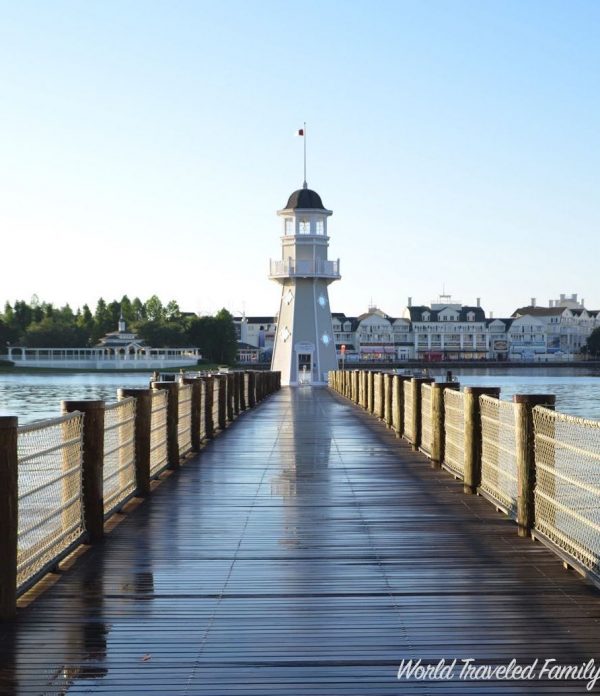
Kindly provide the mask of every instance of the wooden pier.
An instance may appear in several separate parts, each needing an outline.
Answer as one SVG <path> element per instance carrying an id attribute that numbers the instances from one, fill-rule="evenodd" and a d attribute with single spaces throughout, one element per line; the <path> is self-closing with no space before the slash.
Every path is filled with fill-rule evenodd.
<path id="1" fill-rule="evenodd" d="M 25 594 L 16 619 L 0 624 L 0 694 L 134 694 L 188 695 L 369 696 L 388 694 L 586 694 L 584 681 L 441 681 L 396 680 L 400 661 L 421 658 L 425 663 L 472 658 L 479 664 L 508 664 L 513 657 L 522 665 L 553 658 L 566 665 L 600 660 L 599 628 L 600 592 L 574 573 L 564 571 L 559 560 L 542 545 L 517 535 L 515 525 L 481 497 L 463 494 L 463 486 L 364 411 L 327 389 L 289 388 L 276 392 L 163 480 L 150 497 L 140 503 L 28 606 Z"/>

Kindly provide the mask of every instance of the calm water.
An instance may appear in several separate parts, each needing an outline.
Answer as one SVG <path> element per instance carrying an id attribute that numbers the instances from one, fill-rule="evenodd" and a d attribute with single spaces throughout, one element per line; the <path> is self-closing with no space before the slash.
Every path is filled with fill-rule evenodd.
<path id="1" fill-rule="evenodd" d="M 16 374 L 0 373 L 0 415 L 18 415 L 21 423 L 59 415 L 61 399 L 103 399 L 115 402 L 118 387 L 148 387 L 150 373 L 114 373 Z M 594 419 L 600 420 L 600 370 L 586 372 L 574 369 L 536 369 L 531 371 L 507 368 L 501 371 L 494 370 L 454 369 L 453 373 L 463 385 L 498 386 L 502 389 L 501 398 L 510 399 L 514 393 L 551 393 L 557 395 L 557 411 Z M 430 369 L 430 375 L 440 378 L 445 377 L 445 369 Z"/>
<path id="2" fill-rule="evenodd" d="M 103 399 L 109 402 L 117 401 L 117 388 L 148 387 L 151 373 L 137 373 L 75 373 L 53 374 L 48 373 L 32 374 L 16 374 L 0 373 L 0 415 L 15 415 L 19 417 L 19 423 L 23 424 L 36 420 L 54 417 L 60 415 L 60 401 L 65 400 L 88 399 Z"/>

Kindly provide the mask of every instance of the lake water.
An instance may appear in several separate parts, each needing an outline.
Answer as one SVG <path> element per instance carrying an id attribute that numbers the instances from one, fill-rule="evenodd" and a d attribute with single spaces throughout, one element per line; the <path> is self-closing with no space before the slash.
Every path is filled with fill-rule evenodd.
<path id="1" fill-rule="evenodd" d="M 20 424 L 40 419 L 53 417 L 60 414 L 60 401 L 68 399 L 104 399 L 109 402 L 115 401 L 117 388 L 148 387 L 150 373 L 63 373 L 59 374 L 41 373 L 0 373 L 0 415 L 18 415 Z M 529 371 L 523 368 L 508 368 L 500 370 L 480 369 L 453 369 L 453 375 L 465 386 L 501 386 L 501 399 L 510 399 L 514 393 L 551 393 L 557 396 L 556 409 L 562 412 L 593 419 L 600 420 L 600 371 L 560 368 L 539 368 Z M 440 379 L 446 376 L 445 368 L 430 369 L 430 375 Z"/>

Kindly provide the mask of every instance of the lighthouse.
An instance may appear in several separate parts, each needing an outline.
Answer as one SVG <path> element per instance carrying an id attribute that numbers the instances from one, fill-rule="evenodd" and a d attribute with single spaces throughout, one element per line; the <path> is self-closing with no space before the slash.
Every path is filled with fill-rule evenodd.
<path id="1" fill-rule="evenodd" d="M 281 295 L 272 361 L 272 370 L 281 372 L 282 384 L 294 386 L 301 385 L 326 385 L 328 371 L 337 369 L 337 360 L 328 293 L 329 284 L 341 278 L 339 260 L 327 260 L 329 241 L 327 223 L 332 211 L 325 208 L 318 193 L 308 188 L 305 182 L 302 188 L 291 194 L 284 208 L 276 213 L 282 218 L 281 259 L 271 260 L 269 277 L 281 285 Z"/>

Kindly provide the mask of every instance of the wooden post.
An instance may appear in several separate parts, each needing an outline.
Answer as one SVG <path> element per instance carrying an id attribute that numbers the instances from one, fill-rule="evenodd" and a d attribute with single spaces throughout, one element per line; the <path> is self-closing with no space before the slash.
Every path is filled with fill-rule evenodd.
<path id="1" fill-rule="evenodd" d="M 249 380 L 248 384 L 249 400 L 249 408 L 254 408 L 256 404 L 256 372 L 252 371 L 248 373 Z"/>
<path id="2" fill-rule="evenodd" d="M 367 404 L 367 380 L 368 382 L 367 373 L 365 370 L 360 370 L 360 392 L 359 403 L 362 408 L 366 410 Z"/>
<path id="3" fill-rule="evenodd" d="M 248 377 L 248 372 L 240 372 L 240 410 L 244 411 L 248 408 L 246 396 Z"/>
<path id="4" fill-rule="evenodd" d="M 152 390 L 140 388 L 120 389 L 118 391 L 118 399 L 124 399 L 132 396 L 136 399 L 135 420 L 135 460 L 136 496 L 143 497 L 150 495 L 150 467 Z"/>
<path id="5" fill-rule="evenodd" d="M 385 399 L 384 408 L 384 417 L 387 428 L 392 428 L 393 418 L 392 410 L 393 396 L 393 384 L 394 374 L 386 374 L 384 377 L 384 395 Z"/>
<path id="6" fill-rule="evenodd" d="M 226 386 L 227 402 L 227 420 L 231 423 L 234 419 L 234 397 L 235 375 L 232 373 L 227 373 L 225 376 Z"/>
<path id="7" fill-rule="evenodd" d="M 372 371 L 368 371 L 368 398 L 367 409 L 369 413 L 374 413 L 375 396 L 374 392 L 375 378 L 375 373 Z"/>
<path id="8" fill-rule="evenodd" d="M 469 494 L 476 493 L 481 481 L 481 419 L 479 397 L 484 394 L 496 398 L 500 397 L 500 388 L 490 387 L 465 387 L 464 394 L 465 439 L 464 486 L 464 492 Z"/>
<path id="9" fill-rule="evenodd" d="M 192 389 L 191 396 L 191 440 L 193 452 L 199 452 L 201 447 L 201 428 L 202 406 L 202 382 L 200 378 L 195 378 L 183 377 L 183 384 L 191 385 Z"/>
<path id="10" fill-rule="evenodd" d="M 242 374 L 237 370 L 234 374 L 234 416 L 238 416 L 240 414 L 241 394 L 241 386 L 242 382 L 241 380 Z"/>
<path id="11" fill-rule="evenodd" d="M 104 461 L 104 428 L 105 402 L 101 400 L 92 400 L 72 401 L 62 401 L 62 413 L 69 413 L 78 411 L 84 414 L 83 425 L 82 484 L 82 498 L 84 525 L 88 540 L 92 544 L 102 540 L 104 533 L 103 467 Z"/>
<path id="12" fill-rule="evenodd" d="M 375 391 L 375 414 L 379 420 L 384 420 L 385 396 L 385 375 L 383 372 L 379 372 L 375 377 L 376 384 Z"/>
<path id="13" fill-rule="evenodd" d="M 444 390 L 447 389 L 459 390 L 460 386 L 458 382 L 441 382 L 432 384 L 432 390 L 431 394 L 432 402 L 432 434 L 431 463 L 433 468 L 440 468 L 444 458 L 445 436 Z"/>
<path id="14" fill-rule="evenodd" d="M 214 377 L 210 376 L 201 378 L 205 387 L 204 410 L 205 432 L 205 437 L 211 440 L 214 436 L 215 426 L 213 418 L 214 392 Z"/>
<path id="15" fill-rule="evenodd" d="M 411 378 L 412 388 L 412 429 L 413 435 L 412 448 L 415 452 L 419 449 L 421 442 L 421 425 L 422 421 L 421 414 L 421 385 L 426 384 L 433 383 L 435 379 L 425 377 Z"/>
<path id="16" fill-rule="evenodd" d="M 226 427 L 226 378 L 223 374 L 214 375 L 217 385 L 217 426 L 222 432 Z"/>
<path id="17" fill-rule="evenodd" d="M 167 400 L 167 460 L 169 469 L 178 469 L 180 465 L 178 435 L 179 409 L 179 404 L 178 400 L 179 394 L 179 384 L 176 382 L 153 382 L 153 388 L 166 390 L 168 395 Z"/>
<path id="18" fill-rule="evenodd" d="M 536 481 L 535 454 L 535 437 L 533 421 L 533 407 L 540 405 L 550 409 L 554 409 L 556 399 L 555 395 L 547 394 L 517 394 L 512 397 L 515 404 L 515 434 L 517 454 L 517 520 L 519 537 L 528 537 L 535 524 L 535 513 L 534 492 Z"/>
<path id="19" fill-rule="evenodd" d="M 0 416 L 0 621 L 6 620 L 15 616 L 16 612 L 18 525 L 18 418 L 13 416 Z"/>

